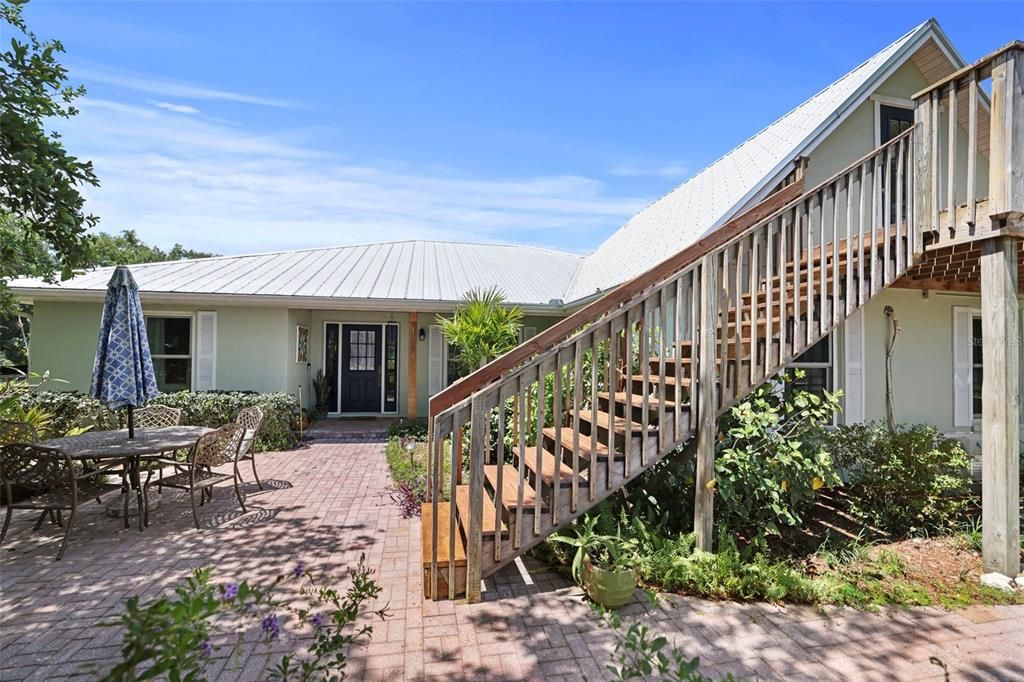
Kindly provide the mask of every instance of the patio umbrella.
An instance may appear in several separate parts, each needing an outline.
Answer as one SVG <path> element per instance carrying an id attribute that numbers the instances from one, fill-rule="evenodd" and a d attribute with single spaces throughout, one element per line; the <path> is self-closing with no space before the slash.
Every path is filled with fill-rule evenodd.
<path id="1" fill-rule="evenodd" d="M 138 289 L 129 269 L 124 266 L 117 266 L 109 282 L 104 305 L 90 390 L 90 394 L 112 409 L 128 408 L 128 438 L 134 438 L 133 408 L 142 406 L 159 393 L 157 386 Z"/>

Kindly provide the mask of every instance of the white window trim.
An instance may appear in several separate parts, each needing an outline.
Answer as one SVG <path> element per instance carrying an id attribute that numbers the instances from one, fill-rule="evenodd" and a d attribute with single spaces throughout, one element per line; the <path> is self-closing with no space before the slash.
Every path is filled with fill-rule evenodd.
<path id="1" fill-rule="evenodd" d="M 970 405 L 972 425 L 972 432 L 980 432 L 982 419 L 981 415 L 975 415 L 973 408 L 973 392 L 975 364 L 973 358 L 973 348 L 970 347 L 970 341 L 972 337 L 974 320 L 982 318 L 982 312 L 980 308 L 968 308 L 969 320 L 966 343 L 968 343 L 968 348 L 971 355 L 968 365 L 969 369 L 968 385 L 970 389 Z M 984 353 L 982 359 L 982 368 L 984 365 Z"/>
<path id="2" fill-rule="evenodd" d="M 880 129 L 881 125 L 881 105 L 906 109 L 913 111 L 915 109 L 915 105 L 913 101 L 895 97 L 875 94 L 870 98 L 873 102 L 874 121 L 873 122 L 873 145 L 875 149 L 881 146 L 881 133 Z"/>
<path id="3" fill-rule="evenodd" d="M 384 412 L 386 383 L 384 375 L 386 371 L 386 335 L 385 330 L 387 325 L 395 325 L 398 331 L 396 342 L 397 347 L 396 364 L 399 380 L 402 357 L 403 333 L 402 325 L 395 321 L 360 321 L 348 320 L 344 321 L 332 320 L 324 320 L 322 326 L 322 346 L 321 367 L 326 374 L 327 347 L 326 338 L 327 325 L 335 324 L 339 326 L 339 343 L 344 344 L 344 325 L 362 325 L 379 327 L 381 336 L 381 373 L 379 406 L 380 410 L 375 412 L 340 412 L 342 381 L 345 369 L 341 366 L 342 349 L 339 345 L 339 361 L 337 383 L 335 388 L 338 396 L 339 411 L 329 412 L 327 416 L 357 416 L 398 415 L 401 409 L 400 402 L 401 381 L 396 381 L 396 393 L 395 410 Z M 415 371 L 414 367 L 409 371 Z"/>
<path id="4" fill-rule="evenodd" d="M 151 353 L 152 359 L 190 359 L 190 367 L 189 386 L 187 390 L 192 391 L 196 383 L 196 340 L 197 323 L 196 314 L 184 312 L 144 311 L 144 322 L 150 318 L 186 318 L 190 320 L 189 356 L 178 355 L 158 354 Z"/>

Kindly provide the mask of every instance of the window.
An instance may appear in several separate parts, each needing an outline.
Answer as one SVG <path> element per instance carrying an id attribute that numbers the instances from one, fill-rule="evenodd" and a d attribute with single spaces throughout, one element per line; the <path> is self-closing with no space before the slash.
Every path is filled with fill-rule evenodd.
<path id="1" fill-rule="evenodd" d="M 396 412 L 398 397 L 398 341 L 399 329 L 398 324 L 389 324 L 385 325 L 384 334 L 384 363 L 385 367 L 384 380 L 384 412 Z"/>
<path id="2" fill-rule="evenodd" d="M 370 330 L 349 330 L 350 340 L 349 371 L 374 371 L 376 359 L 376 331 Z"/>
<path id="3" fill-rule="evenodd" d="M 823 396 L 825 391 L 832 392 L 833 366 L 833 352 L 831 340 L 831 336 L 827 336 L 821 340 L 795 359 L 787 367 L 791 369 L 801 369 L 804 373 L 803 378 L 795 379 L 789 386 L 789 390 L 798 389 Z"/>
<path id="4" fill-rule="evenodd" d="M 146 316 L 146 329 L 158 387 L 161 392 L 174 392 L 192 389 L 192 325 L 193 321 L 191 316 Z"/>
<path id="5" fill-rule="evenodd" d="M 972 416 L 975 421 L 980 421 L 982 417 L 982 396 L 983 368 L 982 359 L 983 355 L 982 322 L 980 315 L 973 315 L 969 343 L 971 358 L 971 394 Z"/>
<path id="6" fill-rule="evenodd" d="M 880 138 L 879 143 L 882 144 L 894 138 L 913 127 L 914 123 L 914 110 L 896 106 L 880 105 L 879 110 L 880 130 L 879 128 Z"/>

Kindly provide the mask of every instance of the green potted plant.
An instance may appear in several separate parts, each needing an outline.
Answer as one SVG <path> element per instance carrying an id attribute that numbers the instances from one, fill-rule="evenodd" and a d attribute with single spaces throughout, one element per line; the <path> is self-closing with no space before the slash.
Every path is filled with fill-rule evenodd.
<path id="1" fill-rule="evenodd" d="M 584 589 L 592 601 L 606 608 L 618 608 L 630 602 L 636 587 L 636 577 L 633 564 L 635 560 L 635 542 L 621 538 L 620 534 L 606 535 L 595 532 L 598 517 L 587 515 L 575 528 L 576 536 L 560 535 L 551 536 L 553 540 L 576 548 L 570 569 L 573 577 Z"/>
<path id="2" fill-rule="evenodd" d="M 312 386 L 315 400 L 315 408 L 316 418 L 321 419 L 327 415 L 329 407 L 329 401 L 330 383 L 322 370 L 318 370 L 312 382 Z"/>

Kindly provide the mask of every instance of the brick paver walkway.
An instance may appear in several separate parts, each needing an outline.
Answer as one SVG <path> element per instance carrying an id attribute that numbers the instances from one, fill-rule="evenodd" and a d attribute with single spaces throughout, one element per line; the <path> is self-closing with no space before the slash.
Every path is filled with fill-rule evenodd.
<path id="1" fill-rule="evenodd" d="M 514 565 L 487 580 L 483 604 L 423 601 L 418 519 L 403 519 L 386 491 L 388 477 L 380 443 L 318 442 L 302 450 L 261 456 L 259 464 L 268 490 L 246 485 L 249 513 L 241 515 L 229 489 L 219 489 L 212 504 L 201 508 L 204 530 L 193 529 L 187 502 L 172 499 L 155 512 L 147 531 L 125 530 L 94 505 L 86 508 L 62 562 L 53 562 L 60 534 L 52 525 L 31 533 L 32 514 L 18 514 L 0 554 L 0 680 L 60 680 L 79 673 L 89 679 L 118 653 L 119 631 L 97 625 L 118 613 L 126 595 L 155 595 L 182 580 L 195 566 L 214 565 L 220 578 L 269 579 L 297 563 L 342 572 L 364 553 L 375 570 L 393 616 L 377 626 L 370 646 L 352 653 L 352 679 L 603 679 L 612 637 L 582 599 L 579 588 L 531 563 L 526 579 Z M 943 660 L 955 679 L 1024 679 L 1024 607 L 975 608 L 952 613 L 930 608 L 872 614 L 846 609 L 820 610 L 711 602 L 668 595 L 654 608 L 638 601 L 622 610 L 626 623 L 641 618 L 691 654 L 701 656 L 704 672 L 715 676 L 730 671 L 745 677 L 771 679 L 922 679 L 943 677 L 929 657 Z M 261 680 L 272 655 L 300 645 L 295 641 L 251 645 L 229 658 L 223 649 L 210 665 L 211 679 Z"/>

